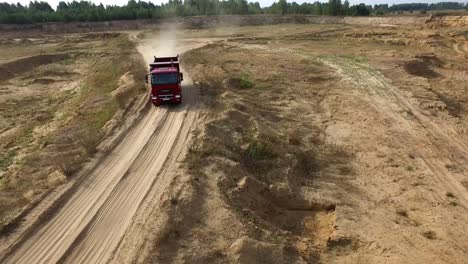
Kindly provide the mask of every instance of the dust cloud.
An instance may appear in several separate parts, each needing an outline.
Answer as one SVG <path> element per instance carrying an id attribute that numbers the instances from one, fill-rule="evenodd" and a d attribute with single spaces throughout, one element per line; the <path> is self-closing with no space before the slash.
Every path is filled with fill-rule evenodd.
<path id="1" fill-rule="evenodd" d="M 145 39 L 138 46 L 138 51 L 144 56 L 145 62 L 149 64 L 154 61 L 154 56 L 159 57 L 176 56 L 180 52 L 177 48 L 178 41 L 177 34 L 177 25 L 173 23 L 167 23 L 161 25 L 158 31 L 145 36 Z"/>
<path id="2" fill-rule="evenodd" d="M 177 40 L 177 25 L 174 23 L 167 23 L 162 25 L 157 33 L 149 40 L 153 51 L 152 55 L 159 57 L 175 56 L 178 54 L 177 45 L 178 41 Z"/>

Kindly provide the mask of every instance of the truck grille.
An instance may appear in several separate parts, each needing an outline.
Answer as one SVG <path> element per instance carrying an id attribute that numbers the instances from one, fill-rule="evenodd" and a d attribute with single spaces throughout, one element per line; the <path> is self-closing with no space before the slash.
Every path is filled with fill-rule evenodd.
<path id="1" fill-rule="evenodd" d="M 171 100 L 173 98 L 173 94 L 170 94 L 166 95 L 159 95 L 159 98 L 164 101 L 167 100 Z"/>

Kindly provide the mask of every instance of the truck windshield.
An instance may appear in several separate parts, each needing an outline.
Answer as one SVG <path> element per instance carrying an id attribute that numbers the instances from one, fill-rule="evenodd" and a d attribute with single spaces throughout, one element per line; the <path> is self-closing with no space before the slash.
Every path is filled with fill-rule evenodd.
<path id="1" fill-rule="evenodd" d="M 152 84 L 174 84 L 178 82 L 178 74 L 176 73 L 162 73 L 158 74 L 153 74 L 152 77 Z"/>

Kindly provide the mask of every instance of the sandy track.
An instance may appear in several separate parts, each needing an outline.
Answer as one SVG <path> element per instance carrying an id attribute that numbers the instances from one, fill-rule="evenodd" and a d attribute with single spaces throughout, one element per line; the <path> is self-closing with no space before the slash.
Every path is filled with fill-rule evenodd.
<path id="1" fill-rule="evenodd" d="M 368 66 L 357 63 L 352 63 L 341 58 L 335 58 L 330 60 L 323 60 L 324 63 L 336 69 L 345 79 L 363 90 L 371 104 L 380 112 L 382 116 L 387 116 L 392 122 L 401 136 L 402 141 L 405 138 L 408 142 L 408 146 L 415 155 L 415 159 L 419 162 L 421 167 L 427 169 L 428 173 L 436 184 L 443 186 L 458 197 L 460 202 L 463 206 L 468 207 L 468 194 L 465 189 L 461 184 L 462 178 L 452 172 L 446 167 L 447 161 L 460 167 L 467 170 L 468 145 L 450 128 L 432 121 L 423 114 L 421 109 L 413 104 L 380 73 L 369 69 Z M 406 118 L 400 113 L 411 113 L 412 118 Z"/>
<path id="2" fill-rule="evenodd" d="M 179 137 L 180 131 L 188 132 L 187 126 L 193 125 L 196 118 L 197 92 L 193 86 L 188 86 L 191 81 L 186 77 L 184 82 L 185 88 L 183 92 L 184 104 L 179 107 L 164 106 L 160 108 L 150 107 L 137 122 L 118 146 L 101 161 L 100 165 L 91 172 L 64 204 L 51 218 L 33 233 L 18 244 L 0 260 L 3 263 L 54 263 L 58 262 L 75 263 L 104 263 L 108 261 L 119 244 L 144 198 L 154 185 L 155 180 L 165 172 L 166 161 L 172 156 L 177 155 L 180 148 L 173 149 L 178 140 L 187 140 L 186 136 Z M 143 43 L 140 50 L 147 59 L 151 59 L 151 52 L 155 47 Z M 179 46 L 178 52 L 191 48 L 191 45 Z"/>

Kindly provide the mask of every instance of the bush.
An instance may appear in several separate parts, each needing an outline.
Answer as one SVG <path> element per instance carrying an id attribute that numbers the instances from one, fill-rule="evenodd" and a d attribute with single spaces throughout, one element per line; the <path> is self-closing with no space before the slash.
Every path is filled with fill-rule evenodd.
<path id="1" fill-rule="evenodd" d="M 296 155 L 297 162 L 296 165 L 296 170 L 302 174 L 305 175 L 310 175 L 311 173 L 318 172 L 320 169 L 320 165 L 318 160 L 316 151 L 312 150 L 307 150 L 303 151 L 299 151 Z"/>
<path id="2" fill-rule="evenodd" d="M 279 143 L 274 138 L 263 135 L 259 135 L 259 137 L 251 141 L 246 149 L 242 152 L 242 158 L 244 164 L 252 173 L 264 175 L 273 168 L 276 163 L 275 160 L 279 155 L 277 151 Z"/>
<path id="3" fill-rule="evenodd" d="M 254 87 L 255 85 L 253 81 L 251 80 L 251 76 L 249 74 L 245 73 L 243 73 L 238 80 L 239 80 L 239 84 L 240 88 L 245 89 L 249 89 Z"/>
<path id="4" fill-rule="evenodd" d="M 269 159 L 275 157 L 274 149 L 273 144 L 269 138 L 263 137 L 258 138 L 260 139 L 255 140 L 250 143 L 245 151 L 245 157 L 250 161 L 257 161 Z"/>

